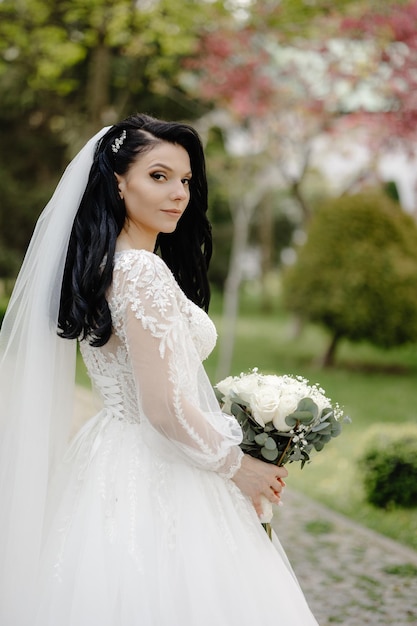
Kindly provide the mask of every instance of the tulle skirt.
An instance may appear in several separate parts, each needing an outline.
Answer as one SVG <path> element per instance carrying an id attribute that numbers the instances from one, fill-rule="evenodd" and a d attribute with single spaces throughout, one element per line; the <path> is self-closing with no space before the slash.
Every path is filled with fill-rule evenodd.
<path id="1" fill-rule="evenodd" d="M 316 624 L 278 540 L 270 541 L 262 527 L 253 508 L 233 482 L 214 473 L 194 467 L 176 453 L 175 447 L 146 424 L 131 423 L 100 414 L 86 424 L 72 444 L 53 485 L 37 597 L 40 603 L 33 624 L 37 626 L 252 626 L 257 625 L 308 626 Z"/>

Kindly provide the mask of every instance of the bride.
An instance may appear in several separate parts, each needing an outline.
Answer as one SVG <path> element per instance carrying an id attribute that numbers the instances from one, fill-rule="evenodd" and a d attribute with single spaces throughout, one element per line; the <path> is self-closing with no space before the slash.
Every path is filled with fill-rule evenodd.
<path id="1" fill-rule="evenodd" d="M 317 625 L 276 537 L 270 542 L 259 521 L 264 497 L 276 504 L 279 500 L 287 471 L 242 454 L 240 428 L 234 419 L 221 413 L 202 363 L 214 346 L 217 333 L 206 313 L 209 302 L 207 270 L 211 254 L 211 234 L 207 216 L 207 188 L 203 150 L 197 134 L 189 125 L 159 121 L 144 115 L 135 115 L 93 136 L 70 164 L 38 222 L 10 302 L 0 337 L 0 623 L 5 626 L 252 626 L 264 623 L 289 626 Z M 102 400 L 102 410 L 89 420 L 69 444 L 77 341 L 93 385 Z"/>

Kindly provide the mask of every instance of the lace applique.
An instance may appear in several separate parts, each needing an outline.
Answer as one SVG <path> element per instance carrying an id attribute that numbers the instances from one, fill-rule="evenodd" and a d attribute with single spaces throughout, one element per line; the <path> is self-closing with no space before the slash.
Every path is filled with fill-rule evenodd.
<path id="1" fill-rule="evenodd" d="M 138 415 L 137 396 L 130 363 L 128 353 L 124 346 L 116 338 L 112 337 L 106 346 L 100 349 L 93 347 L 86 341 L 80 343 L 80 350 L 94 389 L 98 394 L 103 402 L 104 407 L 114 417 L 131 422 L 138 422 Z"/>
<path id="2" fill-rule="evenodd" d="M 162 358 L 167 347 L 172 348 L 178 338 L 178 333 L 174 335 L 175 328 L 178 323 L 178 316 L 170 314 L 172 301 L 175 300 L 191 335 L 201 360 L 206 359 L 215 347 L 217 337 L 217 333 L 213 322 L 205 312 L 186 297 L 176 282 L 174 277 L 164 262 L 156 255 L 143 250 L 137 251 L 132 250 L 116 254 L 114 282 L 110 303 L 114 325 L 118 333 L 123 334 L 124 320 L 123 316 L 127 299 L 137 318 L 141 320 L 145 328 L 150 330 L 154 336 L 161 339 L 160 351 Z M 138 292 L 144 293 L 144 300 L 151 302 L 156 315 L 146 314 L 145 303 L 138 299 Z M 138 274 L 138 257 L 140 261 L 140 274 Z"/>
<path id="3" fill-rule="evenodd" d="M 150 331 L 154 337 L 160 339 L 159 349 L 162 359 L 167 348 L 173 349 L 175 343 L 177 330 L 176 317 L 171 313 L 173 299 L 175 299 L 175 282 L 167 279 L 168 268 L 156 255 L 142 251 L 130 251 L 117 255 L 116 259 L 113 283 L 112 295 L 109 303 L 116 332 L 120 331 L 125 323 L 125 310 L 128 303 L 138 320 L 141 320 L 144 329 Z M 148 303 L 152 303 L 150 308 L 155 310 L 155 315 L 150 314 Z M 140 272 L 138 272 L 138 252 L 140 256 Z M 117 302 L 113 308 L 113 300 Z M 138 295 L 142 293 L 142 300 Z M 117 312 L 123 314 L 118 317 Z"/>
<path id="4" fill-rule="evenodd" d="M 216 334 L 213 324 L 202 310 L 186 298 L 164 261 L 146 250 L 131 250 L 116 254 L 115 259 L 112 285 L 108 297 L 114 332 L 108 342 L 100 348 L 94 348 L 82 341 L 81 350 L 90 376 L 104 403 L 103 417 L 133 423 L 147 422 L 169 442 L 170 454 L 186 459 L 193 464 L 231 477 L 239 466 L 241 455 L 239 445 L 241 432 L 236 423 L 222 415 L 211 385 L 201 363 L 215 345 Z M 97 449 L 100 444 L 100 432 L 97 433 Z"/>

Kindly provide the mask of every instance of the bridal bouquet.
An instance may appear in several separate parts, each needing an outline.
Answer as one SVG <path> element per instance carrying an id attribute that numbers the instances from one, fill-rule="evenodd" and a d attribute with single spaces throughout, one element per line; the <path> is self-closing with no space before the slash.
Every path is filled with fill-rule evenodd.
<path id="1" fill-rule="evenodd" d="M 311 385 L 307 380 L 300 376 L 281 375 L 263 375 L 255 368 L 250 373 L 227 377 L 215 385 L 215 391 L 221 407 L 224 412 L 235 416 L 242 429 L 243 435 L 241 447 L 244 452 L 261 460 L 279 465 L 299 461 L 302 468 L 310 459 L 310 454 L 313 450 L 320 451 L 334 437 L 340 434 L 342 422 L 350 420 L 343 413 L 338 404 L 334 404 L 326 396 L 324 390 L 315 384 Z M 265 499 L 264 513 L 261 522 L 268 523 L 272 518 L 272 505 Z"/>

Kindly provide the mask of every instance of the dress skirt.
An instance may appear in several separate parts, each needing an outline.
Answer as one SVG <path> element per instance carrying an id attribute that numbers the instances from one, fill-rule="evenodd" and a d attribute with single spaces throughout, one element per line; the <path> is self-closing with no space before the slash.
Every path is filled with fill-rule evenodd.
<path id="1" fill-rule="evenodd" d="M 304 626 L 317 625 L 277 538 L 272 543 L 263 529 L 251 504 L 231 480 L 193 465 L 179 454 L 175 447 L 148 424 L 118 419 L 103 411 L 88 422 L 73 441 L 52 487 L 38 592 L 39 604 L 34 626 L 262 626 Z"/>

